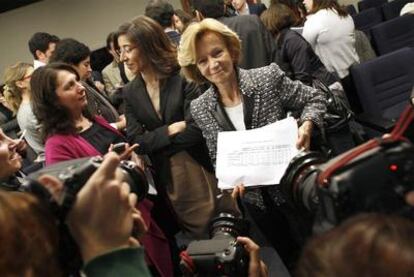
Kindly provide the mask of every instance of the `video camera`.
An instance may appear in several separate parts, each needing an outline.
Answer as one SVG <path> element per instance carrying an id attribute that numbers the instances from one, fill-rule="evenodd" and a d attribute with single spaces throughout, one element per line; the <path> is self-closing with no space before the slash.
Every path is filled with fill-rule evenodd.
<path id="1" fill-rule="evenodd" d="M 301 153 L 292 160 L 281 181 L 281 188 L 298 207 L 314 213 L 315 217 L 314 232 L 320 232 L 331 228 L 350 216 L 363 212 L 374 212 L 398 214 L 414 219 L 414 208 L 405 203 L 405 193 L 414 190 L 414 145 L 408 140 L 403 135 L 414 119 L 414 110 L 410 107 L 401 116 L 391 134 L 386 137 L 371 140 L 333 159 L 328 161 L 320 153 L 314 152 Z"/>
<path id="2" fill-rule="evenodd" d="M 249 261 L 249 256 L 243 246 L 236 241 L 237 236 L 246 236 L 248 232 L 248 221 L 228 213 L 220 213 L 219 216 L 213 219 L 210 224 L 210 235 L 211 239 L 194 241 L 189 244 L 186 251 L 184 251 L 180 254 L 181 258 L 180 266 L 185 276 L 192 276 L 196 274 L 199 276 L 247 276 Z"/>

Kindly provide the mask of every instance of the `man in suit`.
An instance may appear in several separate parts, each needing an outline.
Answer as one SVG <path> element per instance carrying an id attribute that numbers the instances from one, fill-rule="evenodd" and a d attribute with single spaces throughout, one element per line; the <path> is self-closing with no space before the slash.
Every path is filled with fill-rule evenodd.
<path id="1" fill-rule="evenodd" d="M 42 66 L 46 65 L 48 63 L 49 59 L 53 53 L 56 45 L 59 41 L 59 37 L 43 32 L 37 32 L 31 37 L 28 43 L 29 49 L 34 58 L 34 62 L 33 64 L 35 69 Z"/>
<path id="2" fill-rule="evenodd" d="M 145 11 L 145 15 L 153 19 L 159 23 L 163 27 L 164 31 L 168 36 L 173 44 L 177 45 L 178 47 L 181 35 L 175 30 L 173 20 L 174 13 L 174 9 L 171 4 L 164 0 L 151 0 L 147 5 Z"/>
<path id="3" fill-rule="evenodd" d="M 248 15 L 225 17 L 225 6 L 223 0 L 193 0 L 193 6 L 198 20 L 202 20 L 204 18 L 213 18 L 218 20 L 227 26 L 238 34 L 242 43 L 242 57 L 239 65 L 241 68 L 248 69 L 262 67 L 268 65 L 273 62 L 276 56 L 276 45 L 271 35 L 260 20 L 257 15 Z"/>
<path id="4" fill-rule="evenodd" d="M 263 3 L 255 4 L 254 3 L 250 4 L 247 3 L 246 0 L 232 0 L 232 4 L 236 11 L 236 14 L 239 15 L 248 15 L 250 14 L 260 16 L 263 11 L 266 10 L 266 6 Z"/>

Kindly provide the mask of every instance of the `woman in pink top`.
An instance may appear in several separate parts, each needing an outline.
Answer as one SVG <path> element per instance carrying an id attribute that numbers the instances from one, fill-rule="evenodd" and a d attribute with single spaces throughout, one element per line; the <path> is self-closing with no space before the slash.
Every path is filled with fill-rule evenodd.
<path id="1" fill-rule="evenodd" d="M 85 89 L 79 81 L 79 76 L 77 72 L 72 66 L 62 63 L 52 63 L 35 71 L 32 76 L 31 83 L 34 113 L 42 126 L 42 135 L 46 140 L 45 144 L 46 164 L 49 165 L 57 162 L 79 158 L 106 154 L 113 143 L 125 142 L 124 136 L 110 125 L 106 120 L 98 116 L 93 117 L 86 110 L 87 102 Z M 172 276 L 172 261 L 166 253 L 171 252 L 168 243 L 162 231 L 151 217 L 152 204 L 149 200 L 145 199 L 137 205 L 148 227 L 148 232 L 140 241 L 146 248 L 146 260 L 157 275 L 162 276 Z M 120 158 L 126 158 L 130 156 L 137 145 L 126 147 Z"/>

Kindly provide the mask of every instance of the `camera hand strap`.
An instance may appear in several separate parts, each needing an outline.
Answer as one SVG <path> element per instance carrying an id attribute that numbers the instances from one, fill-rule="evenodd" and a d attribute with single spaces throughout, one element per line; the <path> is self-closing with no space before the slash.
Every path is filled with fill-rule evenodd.
<path id="1" fill-rule="evenodd" d="M 365 143 L 351 150 L 338 160 L 319 174 L 318 178 L 318 182 L 319 186 L 324 187 L 328 185 L 331 177 L 335 172 L 360 155 L 382 144 L 390 143 L 399 141 L 406 140 L 403 136 L 404 133 L 412 122 L 414 118 L 414 109 L 410 104 L 404 111 L 399 118 L 395 126 L 390 135 L 380 138 L 372 139 Z"/>

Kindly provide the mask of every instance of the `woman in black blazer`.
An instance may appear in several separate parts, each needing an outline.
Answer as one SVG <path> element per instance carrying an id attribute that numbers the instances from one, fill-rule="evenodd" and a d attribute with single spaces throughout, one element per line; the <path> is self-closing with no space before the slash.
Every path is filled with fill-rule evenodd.
<path id="1" fill-rule="evenodd" d="M 155 170 L 155 179 L 158 191 L 161 195 L 166 192 L 183 230 L 188 232 L 190 236 L 201 237 L 206 234 L 208 223 L 215 211 L 218 191 L 215 177 L 205 168 L 212 169 L 201 133 L 187 125 L 186 120 L 189 113 L 189 105 L 191 101 L 199 96 L 199 91 L 193 83 L 189 83 L 179 75 L 179 68 L 176 56 L 176 48 L 172 45 L 160 26 L 150 18 L 143 16 L 139 16 L 131 22 L 122 25 L 118 31 L 118 44 L 121 59 L 131 71 L 137 75 L 135 79 L 126 86 L 123 91 L 126 105 L 127 133 L 130 143 L 139 143 L 138 154 L 149 154 Z"/>

